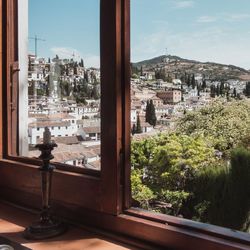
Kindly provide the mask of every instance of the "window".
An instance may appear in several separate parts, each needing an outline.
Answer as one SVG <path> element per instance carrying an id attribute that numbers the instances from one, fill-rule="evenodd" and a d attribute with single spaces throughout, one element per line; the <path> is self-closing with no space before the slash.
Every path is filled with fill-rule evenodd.
<path id="1" fill-rule="evenodd" d="M 101 22 L 101 66 L 102 92 L 101 113 L 102 121 L 101 126 L 103 131 L 101 148 L 102 154 L 102 164 L 101 175 L 89 170 L 73 174 L 61 170 L 59 164 L 54 176 L 53 198 L 60 214 L 68 219 L 72 219 L 138 239 L 164 247 L 183 249 L 233 249 L 247 248 L 249 241 L 246 236 L 222 230 L 214 227 L 210 230 L 205 227 L 176 218 L 174 219 L 151 215 L 151 219 L 140 210 L 127 211 L 125 216 L 123 213 L 125 209 L 130 207 L 130 186 L 129 182 L 130 172 L 130 121 L 126 118 L 130 117 L 130 79 L 129 26 L 130 20 L 129 13 L 129 1 L 113 0 L 108 2 L 102 0 L 100 5 L 101 13 L 100 18 Z M 3 123 L 1 120 L 1 132 L 7 135 L 2 145 L 3 149 L 3 158 L 0 162 L 0 174 L 2 178 L 0 184 L 0 198 L 24 205 L 39 208 L 40 193 L 37 188 L 31 189 L 31 187 L 37 187 L 40 183 L 39 172 L 35 166 L 38 162 L 26 158 L 13 156 L 17 150 L 16 135 L 16 115 L 11 111 L 14 106 L 10 101 L 10 93 L 15 100 L 15 92 L 10 92 L 10 71 L 13 71 L 9 66 L 18 59 L 14 52 L 17 48 L 16 39 L 17 23 L 17 11 L 16 0 L 4 1 L 1 6 L 3 15 L 3 51 L 9 51 L 3 54 L 3 69 L 1 73 L 3 78 L 3 104 Z M 25 1 L 19 6 L 18 12 L 25 8 Z M 63 166 L 62 170 L 67 170 L 67 167 Z"/>
<path id="2" fill-rule="evenodd" d="M 244 14 L 245 1 L 232 2 L 227 6 L 228 1 L 222 1 L 223 5 L 217 7 L 215 13 L 212 1 L 189 1 L 185 7 L 178 1 L 147 1 L 131 0 L 132 23 L 132 74 L 131 91 L 132 107 L 136 105 L 138 113 L 136 123 L 131 123 L 132 131 L 132 146 L 131 150 L 132 172 L 131 180 L 134 205 L 146 209 L 167 215 L 182 217 L 192 220 L 208 223 L 250 233 L 249 218 L 249 201 L 248 194 L 250 178 L 249 164 L 243 162 L 250 161 L 249 141 L 250 123 L 250 96 L 247 91 L 250 78 L 249 70 L 250 62 L 246 60 L 248 52 L 243 52 L 241 48 L 249 49 L 250 35 L 245 35 L 245 31 L 249 26 L 249 19 L 237 18 L 231 13 L 236 10 Z M 161 116 L 153 102 L 157 96 L 170 105 L 173 111 L 168 118 L 170 124 L 165 123 L 166 118 Z M 155 75 L 154 79 L 145 78 L 151 71 Z M 157 86 L 157 80 L 162 80 L 162 86 Z M 237 34 L 231 40 L 232 34 Z"/>
<path id="3" fill-rule="evenodd" d="M 26 79 L 19 79 L 20 89 L 26 89 L 27 92 L 22 91 L 20 99 L 28 98 L 28 111 L 26 106 L 21 112 L 20 117 L 22 117 L 19 128 L 21 145 L 19 154 L 22 156 L 35 157 L 39 155 L 39 151 L 35 148 L 36 140 L 33 133 L 27 133 L 27 127 L 41 124 L 52 130 L 56 127 L 60 130 L 60 136 L 57 132 L 53 132 L 56 142 L 58 137 L 65 137 L 65 131 L 72 136 L 77 135 L 79 139 L 75 141 L 77 151 L 86 152 L 90 151 L 90 146 L 97 147 L 97 145 L 86 140 L 82 132 L 78 130 L 75 124 L 78 121 L 83 123 L 85 127 L 97 126 L 100 127 L 100 31 L 99 17 L 100 13 L 100 0 L 88 1 L 81 2 L 78 0 L 62 3 L 57 0 L 52 2 L 47 0 L 40 2 L 33 0 L 29 0 L 28 27 L 22 24 L 19 34 L 19 40 L 27 39 L 24 34 L 29 37 L 29 46 L 23 50 L 19 51 L 20 55 L 29 59 L 20 61 L 20 67 L 22 74 L 26 70 L 28 75 Z M 63 162 L 73 162 L 71 159 L 78 156 L 71 151 L 71 139 L 65 138 L 58 140 L 58 148 L 54 153 L 54 161 L 59 163 L 62 158 L 60 152 L 64 152 L 64 157 Z M 91 113 L 86 113 L 86 120 L 79 116 L 78 109 L 83 108 L 89 108 L 93 105 L 99 108 Z M 78 164 L 77 168 L 93 167 L 89 163 L 87 166 Z M 53 20 L 44 17 L 42 13 L 49 15 L 54 16 Z M 67 27 L 68 32 L 60 28 L 63 26 Z M 96 144 L 98 141 L 100 149 L 100 139 L 96 139 Z M 28 87 L 25 85 L 28 77 Z M 86 14 L 82 15 L 82 8 Z M 94 119 L 93 116 L 99 117 L 98 119 Z M 38 75 L 34 79 L 32 75 Z M 81 23 L 86 24 L 81 27 Z M 35 108 L 32 111 L 31 106 Z"/>

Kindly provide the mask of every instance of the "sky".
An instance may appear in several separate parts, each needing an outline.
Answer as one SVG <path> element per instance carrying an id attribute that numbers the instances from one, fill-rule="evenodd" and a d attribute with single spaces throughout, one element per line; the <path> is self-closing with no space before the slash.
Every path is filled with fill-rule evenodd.
<path id="1" fill-rule="evenodd" d="M 136 0 L 131 0 L 131 60 L 134 62 L 151 58 L 165 54 L 176 55 L 185 58 L 207 62 L 206 61 L 237 65 L 250 70 L 250 0 Z M 86 66 L 99 66 L 99 57 L 100 53 L 99 38 L 99 24 L 100 0 L 45 0 L 41 1 L 33 0 L 29 0 L 29 35 L 32 37 L 36 35 L 46 40 L 45 42 L 39 42 L 38 51 L 39 56 L 52 57 L 57 54 L 61 57 L 65 57 L 70 58 L 74 52 L 75 59 L 83 57 Z M 34 41 L 30 39 L 30 52 L 34 51 Z"/>

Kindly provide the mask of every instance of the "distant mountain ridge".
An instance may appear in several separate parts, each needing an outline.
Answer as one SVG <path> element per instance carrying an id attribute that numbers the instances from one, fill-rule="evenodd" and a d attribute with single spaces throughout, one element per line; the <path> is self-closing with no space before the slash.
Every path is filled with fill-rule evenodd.
<path id="1" fill-rule="evenodd" d="M 161 68 L 165 68 L 167 73 L 185 72 L 192 73 L 200 73 L 215 79 L 229 79 L 250 80 L 250 71 L 240 67 L 233 65 L 228 65 L 220 63 L 210 62 L 202 62 L 194 60 L 186 59 L 173 55 L 160 55 L 162 56 L 155 57 L 151 59 L 140 61 L 141 62 L 132 63 L 132 66 L 140 69 L 142 66 L 146 70 L 155 70 Z"/>

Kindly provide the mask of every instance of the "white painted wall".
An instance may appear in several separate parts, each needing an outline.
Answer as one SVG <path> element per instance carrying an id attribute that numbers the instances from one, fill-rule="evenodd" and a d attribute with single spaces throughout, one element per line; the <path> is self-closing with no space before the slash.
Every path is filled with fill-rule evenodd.
<path id="1" fill-rule="evenodd" d="M 18 0 L 18 28 L 19 32 L 18 36 L 19 56 L 19 65 L 20 69 L 19 76 L 19 154 L 24 156 L 28 156 L 28 0 Z"/>

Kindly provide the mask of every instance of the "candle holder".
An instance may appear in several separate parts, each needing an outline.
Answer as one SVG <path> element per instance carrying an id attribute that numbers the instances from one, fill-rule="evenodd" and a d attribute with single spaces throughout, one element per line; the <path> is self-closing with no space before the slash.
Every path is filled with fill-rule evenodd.
<path id="1" fill-rule="evenodd" d="M 61 222 L 53 216 L 50 210 L 50 203 L 51 187 L 52 177 L 53 171 L 55 167 L 50 164 L 50 160 L 55 157 L 50 152 L 58 145 L 53 142 L 49 142 L 42 144 L 37 144 L 36 147 L 41 151 L 41 155 L 39 157 L 43 162 L 42 166 L 39 169 L 41 173 L 42 183 L 42 210 L 40 214 L 40 218 L 39 221 L 34 223 L 30 226 L 25 229 L 24 233 L 24 237 L 28 239 L 36 239 L 34 240 L 50 238 L 61 234 L 65 232 L 67 228 L 65 224 Z"/>

